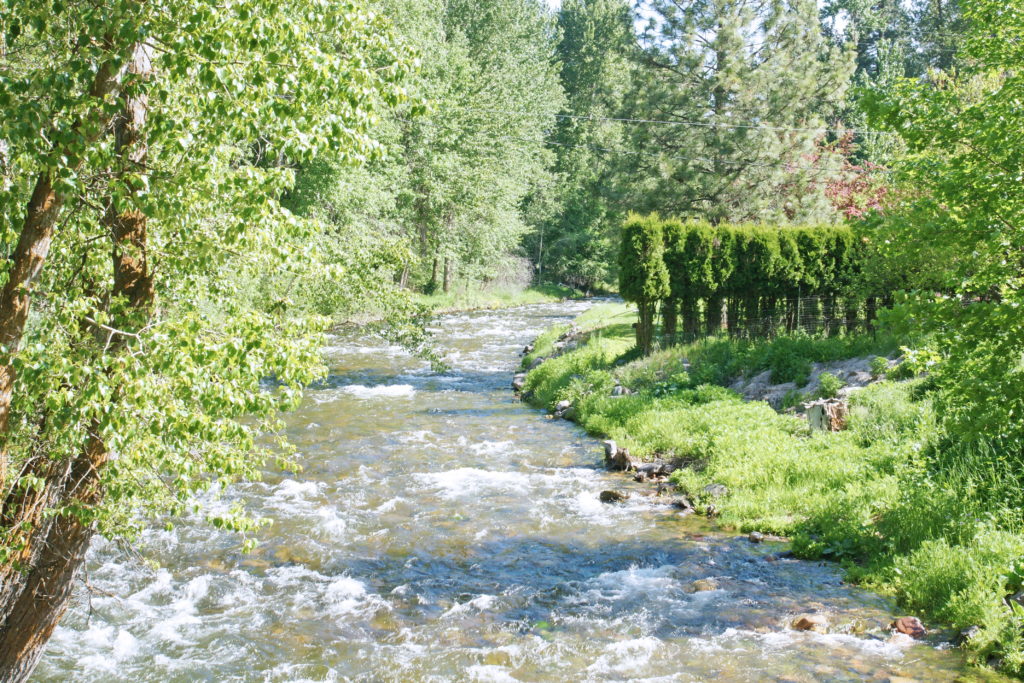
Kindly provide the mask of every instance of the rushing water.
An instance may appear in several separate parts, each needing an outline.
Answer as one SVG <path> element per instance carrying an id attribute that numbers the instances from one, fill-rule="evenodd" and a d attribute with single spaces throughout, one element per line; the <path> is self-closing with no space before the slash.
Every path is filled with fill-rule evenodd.
<path id="1" fill-rule="evenodd" d="M 611 680 L 688 681 L 953 680 L 964 670 L 959 655 L 935 642 L 892 641 L 883 627 L 894 615 L 885 600 L 842 584 L 836 568 L 791 560 L 768 561 L 775 548 L 716 532 L 699 519 L 685 518 L 637 485 L 627 504 L 603 505 L 597 499 L 601 489 L 628 487 L 624 477 L 599 470 L 600 447 L 569 423 L 551 420 L 515 400 L 507 386 L 521 347 L 547 326 L 571 318 L 588 304 L 576 303 L 447 316 L 439 320 L 438 342 L 449 351 L 450 373 L 437 374 L 399 349 L 340 337 L 328 351 L 333 374 L 288 421 L 304 470 L 300 473 L 269 472 L 263 482 L 234 487 L 212 507 L 243 498 L 255 513 L 275 518 L 254 555 L 239 554 L 237 538 L 189 519 L 172 531 L 152 530 L 139 545 L 146 562 L 100 539 L 90 549 L 89 584 L 51 641 L 36 681 L 590 681 Z M 837 634 L 822 635 L 786 629 L 794 613 L 827 612 Z M 717 578 L 718 590 L 688 593 L 694 579 Z"/>

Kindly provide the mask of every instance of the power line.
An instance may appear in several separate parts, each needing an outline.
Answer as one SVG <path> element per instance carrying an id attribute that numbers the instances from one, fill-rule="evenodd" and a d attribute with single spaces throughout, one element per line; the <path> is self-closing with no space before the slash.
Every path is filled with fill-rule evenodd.
<path id="1" fill-rule="evenodd" d="M 810 165 L 811 166 L 797 166 L 787 162 L 766 163 L 764 162 L 717 159 L 705 157 L 670 156 L 662 158 L 669 160 L 686 161 L 744 167 L 779 168 L 784 168 L 794 171 L 815 171 L 832 174 L 841 173 L 845 169 Z M 577 145 L 547 141 L 545 144 L 568 148 L 578 148 L 614 154 L 645 156 L 650 156 L 643 151 L 623 150 L 617 150 L 590 145 Z M 864 169 L 864 172 L 886 174 L 893 174 L 894 170 L 878 168 L 876 169 Z M 500 136 L 505 139 L 529 142 L 538 142 L 527 138 L 522 138 L 514 136 Z"/>
<path id="2" fill-rule="evenodd" d="M 837 174 L 852 169 L 832 168 L 815 165 L 795 165 L 789 162 L 777 162 L 771 163 L 752 161 L 742 161 L 704 157 L 674 156 L 660 157 L 665 160 L 681 161 L 738 167 L 777 168 L 785 168 L 792 171 L 819 171 L 818 177 L 823 174 Z M 586 144 L 570 144 L 553 141 L 507 135 L 500 135 L 502 139 L 569 148 L 584 149 L 618 155 L 652 156 L 647 152 L 640 150 L 619 150 Z M 447 123 L 422 119 L 400 119 L 409 123 L 420 123 L 430 126 L 439 127 Z M 880 168 L 871 168 L 858 171 L 868 173 L 893 174 L 893 170 Z M 488 110 L 497 113 L 516 113 L 502 110 Z"/>
<path id="3" fill-rule="evenodd" d="M 543 114 L 518 110 L 507 110 L 480 108 L 469 108 L 470 111 L 487 113 L 506 114 L 546 117 L 567 120 L 581 120 L 638 124 L 655 124 L 690 127 L 756 130 L 766 130 L 776 132 L 828 132 L 840 134 L 880 135 L 893 136 L 898 135 L 890 131 L 884 131 L 865 129 L 817 127 L 793 127 L 775 126 L 762 124 L 728 123 L 705 121 L 665 120 L 610 117 L 601 117 L 589 115 L 569 114 Z"/>

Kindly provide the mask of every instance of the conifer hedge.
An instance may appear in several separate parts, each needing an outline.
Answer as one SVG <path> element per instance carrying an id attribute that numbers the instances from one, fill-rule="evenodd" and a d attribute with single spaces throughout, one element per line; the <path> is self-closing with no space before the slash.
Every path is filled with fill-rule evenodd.
<path id="1" fill-rule="evenodd" d="M 620 282 L 622 297 L 639 304 L 638 346 L 646 352 L 650 349 L 655 307 L 660 303 L 664 324 L 664 337 L 670 342 L 726 331 L 733 336 L 769 336 L 780 330 L 837 333 L 871 325 L 876 297 L 857 292 L 854 286 L 864 252 L 850 227 L 841 225 L 782 226 L 761 224 L 711 224 L 706 222 L 662 219 L 655 214 L 648 216 L 630 215 L 625 223 L 620 262 Z"/>
<path id="2" fill-rule="evenodd" d="M 665 242 L 661 220 L 655 215 L 645 217 L 630 213 L 624 225 L 620 255 L 620 292 L 627 301 L 638 303 L 639 317 L 636 330 L 637 347 L 645 353 L 650 353 L 653 344 L 654 322 L 658 302 L 671 296 L 668 273 L 664 257 Z"/>

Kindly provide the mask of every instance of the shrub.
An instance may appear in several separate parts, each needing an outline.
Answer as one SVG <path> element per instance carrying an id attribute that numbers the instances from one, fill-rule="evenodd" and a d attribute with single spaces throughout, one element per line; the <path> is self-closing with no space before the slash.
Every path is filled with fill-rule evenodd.
<path id="1" fill-rule="evenodd" d="M 819 375 L 819 388 L 818 395 L 822 398 L 835 398 L 840 390 L 845 386 L 844 382 L 834 375 L 828 372 L 824 372 Z"/>
<path id="2" fill-rule="evenodd" d="M 873 378 L 877 379 L 882 377 L 888 372 L 889 362 L 887 358 L 883 356 L 874 356 L 870 362 L 870 370 Z"/>

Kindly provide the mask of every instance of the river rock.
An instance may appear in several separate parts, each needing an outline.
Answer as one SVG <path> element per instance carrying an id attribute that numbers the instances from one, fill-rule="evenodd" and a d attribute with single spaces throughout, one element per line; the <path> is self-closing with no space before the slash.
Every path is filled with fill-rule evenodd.
<path id="1" fill-rule="evenodd" d="M 526 380 L 526 373 L 519 373 L 514 376 L 512 382 L 512 388 L 516 391 L 520 391 L 524 388 Z"/>
<path id="2" fill-rule="evenodd" d="M 527 369 L 531 370 L 535 369 L 545 362 L 548 359 L 545 357 L 536 357 L 531 363 Z"/>
<path id="3" fill-rule="evenodd" d="M 763 533 L 756 531 L 752 531 L 748 536 L 748 540 L 752 543 L 758 544 L 763 542 L 766 539 Z"/>
<path id="4" fill-rule="evenodd" d="M 681 495 L 677 495 L 668 503 L 674 508 L 681 510 L 686 510 L 693 511 L 694 507 L 687 497 Z"/>
<path id="5" fill-rule="evenodd" d="M 571 401 L 565 400 L 557 402 L 554 408 L 554 413 L 555 417 L 562 418 L 573 409 Z"/>
<path id="6" fill-rule="evenodd" d="M 901 617 L 890 623 L 890 629 L 917 639 L 924 637 L 928 633 L 920 620 L 915 617 Z"/>
<path id="7" fill-rule="evenodd" d="M 616 385 L 611 392 L 611 396 L 616 397 L 625 396 L 634 393 L 626 387 L 620 385 Z"/>
<path id="8" fill-rule="evenodd" d="M 722 497 L 728 494 L 728 489 L 724 484 L 713 483 L 715 484 L 710 484 L 704 487 L 703 491 L 705 493 L 713 498 L 717 498 Z"/>
<path id="9" fill-rule="evenodd" d="M 712 578 L 700 579 L 691 583 L 687 589 L 687 592 L 692 593 L 714 591 L 719 589 L 719 585 L 716 579 Z"/>
<path id="10" fill-rule="evenodd" d="M 614 458 L 618 451 L 617 443 L 613 440 L 605 440 L 603 443 L 604 448 L 605 462 L 607 466 Z"/>
<path id="11" fill-rule="evenodd" d="M 603 503 L 616 503 L 625 501 L 629 496 L 630 494 L 612 490 L 606 490 L 599 493 L 599 500 Z"/>
<path id="12" fill-rule="evenodd" d="M 955 645 L 963 647 L 970 643 L 982 630 L 980 626 L 974 625 L 959 632 L 955 641 Z"/>
<path id="13" fill-rule="evenodd" d="M 618 448 L 614 441 L 605 442 L 606 456 L 605 464 L 609 469 L 621 471 L 630 471 L 636 467 L 636 463 L 631 456 L 627 448 Z"/>
<path id="14" fill-rule="evenodd" d="M 527 355 L 533 352 L 535 347 L 532 344 L 530 345 L 525 346 L 522 352 L 523 355 Z"/>
<path id="15" fill-rule="evenodd" d="M 797 617 L 791 622 L 791 626 L 794 630 L 805 631 L 810 631 L 818 633 L 828 633 L 829 623 L 827 618 L 822 615 L 814 614 L 805 614 Z"/>

